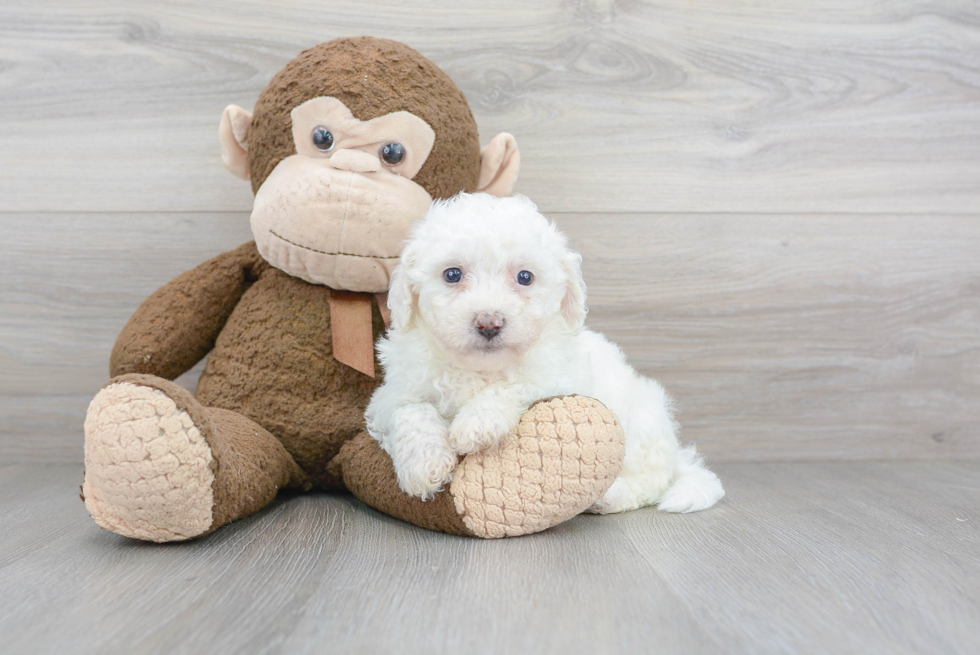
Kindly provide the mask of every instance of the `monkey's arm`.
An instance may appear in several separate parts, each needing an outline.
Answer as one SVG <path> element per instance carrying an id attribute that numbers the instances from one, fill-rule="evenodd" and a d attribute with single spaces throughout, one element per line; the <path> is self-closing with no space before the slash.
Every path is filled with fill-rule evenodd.
<path id="1" fill-rule="evenodd" d="M 220 332 L 245 291 L 255 280 L 261 267 L 265 265 L 254 245 L 254 241 L 218 256 L 179 276 L 152 294 L 133 315 L 117 339 L 110 358 L 110 373 L 113 377 L 128 373 L 146 373 L 172 380 L 188 370 L 211 350 Z"/>

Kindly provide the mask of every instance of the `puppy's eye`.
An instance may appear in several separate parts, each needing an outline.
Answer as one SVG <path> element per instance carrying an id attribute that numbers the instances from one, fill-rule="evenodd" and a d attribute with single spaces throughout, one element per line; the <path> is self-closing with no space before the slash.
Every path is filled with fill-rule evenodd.
<path id="1" fill-rule="evenodd" d="M 334 137 L 330 131 L 326 128 L 321 126 L 314 129 L 312 137 L 314 145 L 323 152 L 328 152 L 334 147 Z"/>
<path id="2" fill-rule="evenodd" d="M 517 274 L 516 279 L 518 283 L 523 286 L 529 286 L 533 281 L 533 275 L 530 271 L 522 270 Z"/>
<path id="3" fill-rule="evenodd" d="M 406 151 L 403 145 L 397 142 L 389 142 L 381 147 L 379 151 L 380 158 L 387 164 L 391 166 L 395 166 L 402 162 L 405 156 Z"/>
<path id="4" fill-rule="evenodd" d="M 443 274 L 444 280 L 448 283 L 454 284 L 459 282 L 462 278 L 462 273 L 460 269 L 456 268 L 450 268 L 445 270 Z"/>

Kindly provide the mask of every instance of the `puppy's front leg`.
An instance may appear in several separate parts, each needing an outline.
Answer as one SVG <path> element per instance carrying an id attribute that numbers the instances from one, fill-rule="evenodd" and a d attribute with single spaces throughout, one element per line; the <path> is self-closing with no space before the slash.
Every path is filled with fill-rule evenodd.
<path id="1" fill-rule="evenodd" d="M 446 422 L 433 405 L 426 403 L 412 403 L 397 408 L 392 415 L 392 437 L 386 449 L 391 455 L 401 490 L 428 501 L 449 482 L 458 460 L 448 443 Z"/>
<path id="2" fill-rule="evenodd" d="M 455 453 L 463 455 L 478 452 L 495 446 L 518 425 L 520 418 L 532 402 L 540 397 L 540 392 L 529 387 L 519 386 L 490 386 L 478 394 L 461 408 L 450 427 L 448 438 L 449 444 Z"/>

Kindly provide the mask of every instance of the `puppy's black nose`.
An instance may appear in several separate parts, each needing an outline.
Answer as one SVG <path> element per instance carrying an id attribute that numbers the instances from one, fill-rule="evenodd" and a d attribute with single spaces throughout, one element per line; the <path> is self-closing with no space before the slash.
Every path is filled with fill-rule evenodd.
<path id="1" fill-rule="evenodd" d="M 497 313 L 482 313 L 477 315 L 474 321 L 474 326 L 483 338 L 489 341 L 497 337 L 503 329 L 505 322 L 504 317 Z"/>

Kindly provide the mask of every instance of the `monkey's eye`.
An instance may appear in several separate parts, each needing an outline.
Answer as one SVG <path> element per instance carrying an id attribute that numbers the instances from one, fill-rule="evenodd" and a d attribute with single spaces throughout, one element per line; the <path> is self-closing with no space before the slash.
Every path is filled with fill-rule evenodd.
<path id="1" fill-rule="evenodd" d="M 324 152 L 328 152 L 334 147 L 334 137 L 328 129 L 324 127 L 317 127 L 313 130 L 313 134 L 312 136 L 314 145 L 320 150 Z"/>
<path id="2" fill-rule="evenodd" d="M 443 277 L 446 282 L 452 284 L 458 283 L 462 278 L 462 273 L 460 269 L 456 268 L 447 268 L 443 273 Z"/>
<path id="3" fill-rule="evenodd" d="M 518 283 L 523 286 L 527 286 L 531 284 L 533 280 L 533 275 L 530 271 L 522 270 L 517 274 L 516 279 Z"/>
<path id="4" fill-rule="evenodd" d="M 382 146 L 379 151 L 379 157 L 387 164 L 391 166 L 395 166 L 403 161 L 406 153 L 404 146 L 397 142 L 389 142 Z"/>

